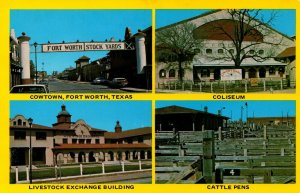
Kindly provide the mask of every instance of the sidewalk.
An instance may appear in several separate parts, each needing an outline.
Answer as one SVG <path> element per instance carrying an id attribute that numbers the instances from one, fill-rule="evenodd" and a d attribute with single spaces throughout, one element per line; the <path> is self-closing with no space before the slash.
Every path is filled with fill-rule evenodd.
<path id="1" fill-rule="evenodd" d="M 133 92 L 148 93 L 152 93 L 152 90 L 143 89 L 130 87 L 124 87 L 119 89 L 125 91 L 129 92 Z"/>

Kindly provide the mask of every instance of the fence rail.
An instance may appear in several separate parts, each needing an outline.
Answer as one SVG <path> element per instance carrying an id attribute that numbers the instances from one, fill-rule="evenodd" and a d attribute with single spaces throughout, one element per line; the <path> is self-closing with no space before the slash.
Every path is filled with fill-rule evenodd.
<path id="1" fill-rule="evenodd" d="M 205 82 L 201 82 L 195 83 L 191 81 L 181 82 L 175 81 L 177 82 L 171 81 L 163 83 L 158 83 L 158 89 L 166 90 L 191 91 L 195 92 L 218 93 L 237 93 L 258 92 L 267 91 L 272 92 L 276 90 L 281 90 L 288 89 L 290 83 L 285 79 L 277 79 L 271 80 L 262 79 L 253 85 L 250 80 L 234 81 L 221 81 Z"/>

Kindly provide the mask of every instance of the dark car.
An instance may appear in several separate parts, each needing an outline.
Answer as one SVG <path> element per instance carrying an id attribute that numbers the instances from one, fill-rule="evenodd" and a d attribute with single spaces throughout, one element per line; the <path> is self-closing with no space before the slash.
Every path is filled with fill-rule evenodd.
<path id="1" fill-rule="evenodd" d="M 102 77 L 98 77 L 94 79 L 92 83 L 93 84 L 108 84 L 109 81 L 106 79 Z"/>
<path id="2" fill-rule="evenodd" d="M 119 88 L 124 87 L 129 84 L 128 83 L 128 82 L 126 78 L 112 78 L 114 79 L 110 82 L 110 86 L 112 87 Z"/>
<path id="3" fill-rule="evenodd" d="M 10 93 L 49 93 L 48 87 L 44 85 L 40 84 L 29 84 L 25 85 L 17 85 L 11 88 Z"/>
<path id="4" fill-rule="evenodd" d="M 48 80 L 44 79 L 42 80 L 41 80 L 37 83 L 40 84 L 48 86 Z"/>

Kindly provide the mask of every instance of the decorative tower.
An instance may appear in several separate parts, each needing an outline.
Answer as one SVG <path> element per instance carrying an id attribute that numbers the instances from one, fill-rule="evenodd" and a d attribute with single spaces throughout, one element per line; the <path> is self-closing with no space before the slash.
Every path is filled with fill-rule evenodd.
<path id="1" fill-rule="evenodd" d="M 117 121 L 116 124 L 115 129 L 115 133 L 121 133 L 122 132 L 122 128 L 119 121 Z"/>
<path id="2" fill-rule="evenodd" d="M 66 106 L 63 104 L 61 107 L 61 111 L 58 113 L 57 118 L 57 123 L 53 124 L 53 127 L 56 128 L 70 128 L 71 124 L 71 117 L 70 113 L 66 110 Z"/>

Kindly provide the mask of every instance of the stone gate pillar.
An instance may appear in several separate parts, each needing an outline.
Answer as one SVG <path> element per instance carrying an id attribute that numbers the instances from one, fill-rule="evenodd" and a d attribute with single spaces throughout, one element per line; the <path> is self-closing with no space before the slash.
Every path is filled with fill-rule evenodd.
<path id="1" fill-rule="evenodd" d="M 22 74 L 22 84 L 28 84 L 32 83 L 30 77 L 30 49 L 29 42 L 31 38 L 29 37 L 23 32 L 21 37 L 16 38 L 19 40 L 20 46 L 20 58 L 21 66 L 23 67 Z"/>
<path id="2" fill-rule="evenodd" d="M 146 55 L 145 38 L 146 34 L 142 32 L 139 29 L 139 31 L 135 36 L 136 49 L 137 67 L 137 73 L 140 74 L 144 73 L 143 70 L 143 69 L 147 64 L 146 59 Z"/>

